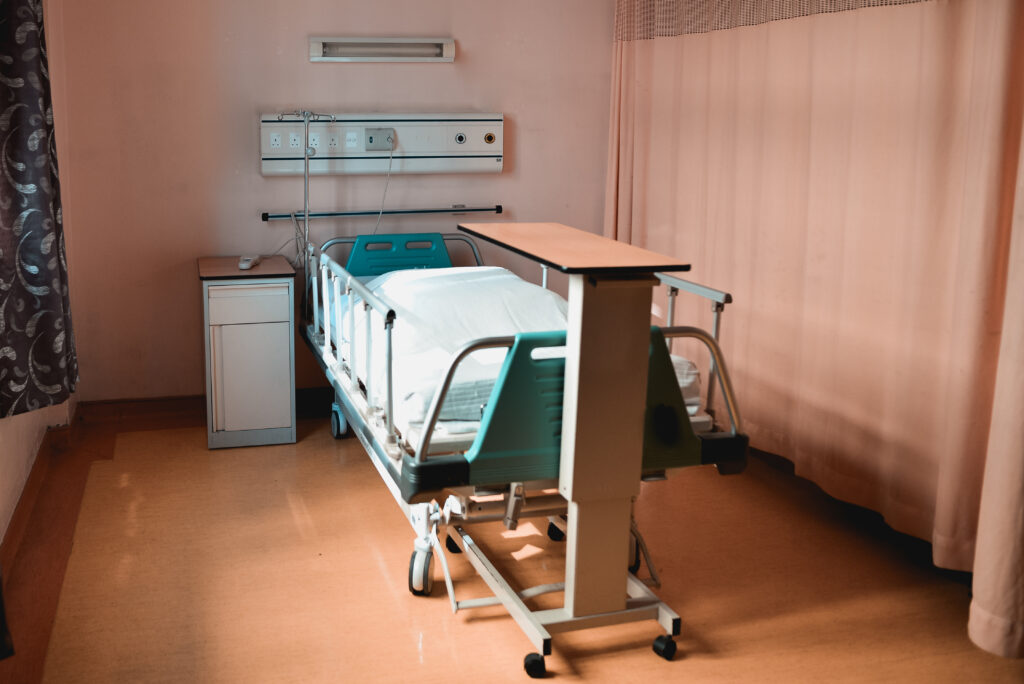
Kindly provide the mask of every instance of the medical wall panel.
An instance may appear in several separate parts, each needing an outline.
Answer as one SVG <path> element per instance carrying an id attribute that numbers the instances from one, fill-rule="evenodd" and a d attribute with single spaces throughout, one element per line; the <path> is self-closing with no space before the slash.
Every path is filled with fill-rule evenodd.
<path id="1" fill-rule="evenodd" d="M 261 173 L 266 176 L 304 174 L 305 152 L 309 151 L 309 171 L 311 175 L 354 174 L 501 173 L 503 166 L 503 115 L 491 113 L 438 114 L 319 114 L 309 117 L 307 138 L 307 117 L 300 112 L 263 114 L 260 118 L 260 145 Z"/>

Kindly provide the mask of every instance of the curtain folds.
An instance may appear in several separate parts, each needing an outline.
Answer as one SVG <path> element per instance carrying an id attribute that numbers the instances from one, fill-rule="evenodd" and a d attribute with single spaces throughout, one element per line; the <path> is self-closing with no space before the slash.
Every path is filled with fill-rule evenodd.
<path id="1" fill-rule="evenodd" d="M 1024 657 L 1024 509 L 1024 363 L 1024 163 L 1018 168 L 1004 320 L 978 525 L 973 597 L 968 628 L 970 636 L 977 645 L 991 652 L 1012 657 Z M 1019 158 L 1024 162 L 1024 146 Z"/>
<path id="2" fill-rule="evenodd" d="M 616 41 L 605 223 L 606 235 L 693 262 L 693 279 L 733 292 L 723 342 L 754 446 L 786 456 L 807 477 L 836 497 L 880 511 L 894 528 L 932 541 L 936 565 L 976 572 L 970 632 L 976 643 L 1002 655 L 1022 655 L 1024 623 L 1024 521 L 1021 357 L 1024 317 L 1020 206 L 1016 189 L 1024 112 L 1024 8 L 1012 0 L 966 0 L 957 3 L 921 2 L 828 13 L 715 32 Z M 654 11 L 668 2 L 620 0 L 617 15 Z M 679 301 L 679 316 L 707 326 L 708 313 Z M 684 2 L 671 5 L 706 10 L 710 3 Z"/>
<path id="3" fill-rule="evenodd" d="M 762 24 L 766 22 L 824 13 L 838 12 L 864 8 L 922 2 L 927 0 L 777 0 L 771 3 L 764 0 L 715 0 L 709 3 L 690 0 L 619 0 L 615 20 L 616 40 L 637 40 L 706 32 Z"/>
<path id="4" fill-rule="evenodd" d="M 42 0 L 5 0 L 0 3 L 0 93 L 4 95 L 0 113 L 0 289 L 0 418 L 63 402 L 74 389 L 78 374 L 67 287 L 67 274 L 48 70 L 43 33 Z"/>

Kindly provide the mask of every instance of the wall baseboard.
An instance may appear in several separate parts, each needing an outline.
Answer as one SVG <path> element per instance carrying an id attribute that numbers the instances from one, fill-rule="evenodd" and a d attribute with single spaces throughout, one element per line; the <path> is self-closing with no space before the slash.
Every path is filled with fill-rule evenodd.
<path id="1" fill-rule="evenodd" d="M 38 450 L 24 487 L 14 510 L 6 532 L 0 542 L 0 567 L 4 572 L 4 584 L 10 576 L 10 571 L 27 528 L 40 491 L 45 480 L 53 455 L 67 448 L 71 430 L 70 426 L 49 427 L 44 434 L 42 442 Z"/>

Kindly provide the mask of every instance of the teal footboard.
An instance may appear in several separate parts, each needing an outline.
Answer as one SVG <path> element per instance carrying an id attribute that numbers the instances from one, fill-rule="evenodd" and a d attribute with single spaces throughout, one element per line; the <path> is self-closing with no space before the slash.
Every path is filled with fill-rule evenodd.
<path id="1" fill-rule="evenodd" d="M 477 485 L 503 485 L 514 482 L 555 479 L 559 476 L 565 360 L 544 350 L 565 345 L 565 331 L 517 334 L 483 413 L 480 428 L 472 445 L 464 454 L 430 458 L 419 462 L 409 454 L 404 458 L 401 489 L 406 502 L 423 493 L 456 486 Z M 741 434 L 719 433 L 713 440 L 694 434 L 661 330 L 655 326 L 651 331 L 642 468 L 644 474 L 658 474 L 668 469 L 712 463 L 721 455 L 731 465 L 722 472 L 738 472 L 745 457 L 747 438 Z"/>

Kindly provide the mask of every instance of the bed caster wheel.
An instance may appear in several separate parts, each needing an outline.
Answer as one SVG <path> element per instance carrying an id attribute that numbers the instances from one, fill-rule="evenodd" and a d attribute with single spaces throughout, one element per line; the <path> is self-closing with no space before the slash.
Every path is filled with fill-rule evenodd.
<path id="1" fill-rule="evenodd" d="M 462 549 L 452 536 L 447 536 L 445 543 L 446 549 L 450 552 L 454 554 L 462 554 Z"/>
<path id="2" fill-rule="evenodd" d="M 544 658 L 540 653 L 530 653 L 524 657 L 524 668 L 529 677 L 534 678 L 542 678 L 546 676 L 546 670 Z"/>
<path id="3" fill-rule="evenodd" d="M 554 522 L 549 522 L 547 530 L 547 535 L 549 539 L 555 542 L 560 542 L 565 540 L 565 534 Z"/>
<path id="4" fill-rule="evenodd" d="M 433 555 L 432 551 L 418 551 L 414 551 L 410 559 L 409 574 L 409 588 L 412 594 L 418 596 L 426 596 L 431 593 L 433 584 L 433 576 L 432 571 Z"/>
<path id="5" fill-rule="evenodd" d="M 331 433 L 334 439 L 340 439 L 347 432 L 347 422 L 337 404 L 332 405 L 331 420 Z"/>
<path id="6" fill-rule="evenodd" d="M 654 641 L 652 647 L 654 652 L 661 657 L 668 661 L 672 661 L 678 649 L 676 644 L 670 635 L 660 635 Z"/>
<path id="7" fill-rule="evenodd" d="M 631 534 L 630 536 L 629 549 L 629 555 L 631 560 L 627 570 L 632 574 L 636 575 L 640 568 L 641 564 L 641 556 L 639 544 L 635 536 Z"/>

